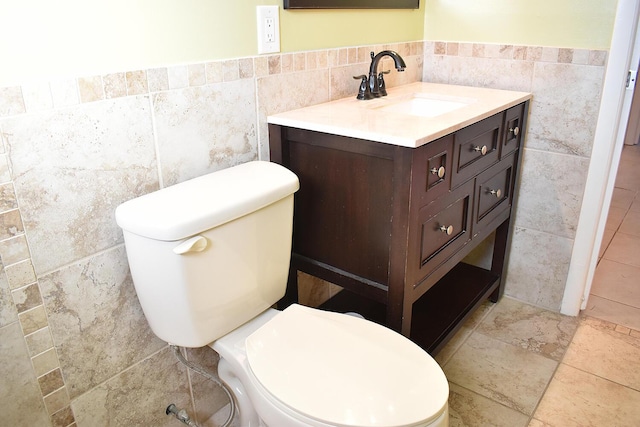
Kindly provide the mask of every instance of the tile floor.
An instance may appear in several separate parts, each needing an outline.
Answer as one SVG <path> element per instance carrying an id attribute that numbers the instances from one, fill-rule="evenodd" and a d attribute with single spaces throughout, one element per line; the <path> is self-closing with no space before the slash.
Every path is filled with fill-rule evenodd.
<path id="1" fill-rule="evenodd" d="M 541 427 L 599 426 L 640 426 L 640 279 L 640 146 L 624 147 L 602 252 L 587 309 L 577 318 L 564 316 L 505 297 L 497 305 L 487 303 L 468 320 L 458 333 L 436 357 L 450 381 L 450 427 L 470 426 Z"/>
<path id="2" fill-rule="evenodd" d="M 600 253 L 601 258 L 596 269 L 590 297 L 587 306 L 586 314 L 603 319 L 638 330 L 640 330 L 640 145 L 624 146 L 621 159 Z"/>

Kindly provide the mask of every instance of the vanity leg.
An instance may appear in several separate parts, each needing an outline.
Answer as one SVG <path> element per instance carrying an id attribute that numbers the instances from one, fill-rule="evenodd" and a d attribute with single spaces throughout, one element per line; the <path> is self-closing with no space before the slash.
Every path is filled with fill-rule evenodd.
<path id="1" fill-rule="evenodd" d="M 500 283 L 497 289 L 489 297 L 491 301 L 495 303 L 498 302 L 504 293 L 505 277 L 507 261 L 507 251 L 510 239 L 510 219 L 506 219 L 496 230 L 495 235 L 495 240 L 492 260 L 491 271 L 495 274 L 499 275 L 500 279 Z"/>

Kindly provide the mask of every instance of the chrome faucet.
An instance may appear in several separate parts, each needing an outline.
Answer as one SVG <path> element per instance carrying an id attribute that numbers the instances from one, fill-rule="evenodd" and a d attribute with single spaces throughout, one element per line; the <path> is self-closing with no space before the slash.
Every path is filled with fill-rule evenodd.
<path id="1" fill-rule="evenodd" d="M 370 53 L 372 61 L 371 62 L 368 79 L 369 83 L 369 88 L 373 97 L 386 96 L 386 92 L 383 77 L 383 73 L 378 74 L 377 70 L 378 64 L 382 57 L 387 56 L 391 57 L 394 61 L 395 68 L 399 72 L 405 71 L 406 65 L 402 57 L 394 51 L 389 50 L 385 50 L 374 56 L 374 52 Z M 381 82 L 382 84 L 382 91 L 381 88 Z"/>
<path id="2" fill-rule="evenodd" d="M 387 95 L 383 75 L 389 73 L 389 71 L 385 71 L 378 73 L 377 68 L 382 57 L 387 56 L 391 57 L 394 61 L 395 68 L 400 72 L 405 71 L 406 65 L 402 57 L 394 51 L 386 50 L 374 55 L 374 51 L 370 53 L 371 59 L 371 63 L 368 77 L 367 75 L 354 76 L 354 79 L 360 79 L 361 82 L 357 99 L 364 100 L 370 99 Z"/>

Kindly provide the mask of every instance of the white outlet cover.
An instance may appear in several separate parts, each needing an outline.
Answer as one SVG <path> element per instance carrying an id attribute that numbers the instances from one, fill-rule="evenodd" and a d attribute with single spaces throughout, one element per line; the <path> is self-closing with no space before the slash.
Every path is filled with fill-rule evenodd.
<path id="1" fill-rule="evenodd" d="M 280 52 L 279 10 L 279 6 L 275 5 L 270 5 L 268 6 L 256 6 L 257 18 L 257 27 L 258 49 L 258 54 L 275 53 Z"/>

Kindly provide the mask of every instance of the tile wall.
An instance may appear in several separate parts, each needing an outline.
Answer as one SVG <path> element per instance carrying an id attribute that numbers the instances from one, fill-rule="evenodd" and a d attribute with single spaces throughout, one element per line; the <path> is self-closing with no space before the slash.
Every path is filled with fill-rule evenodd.
<path id="1" fill-rule="evenodd" d="M 149 330 L 135 295 L 120 234 L 112 212 L 124 200 L 212 171 L 258 158 L 269 159 L 266 115 L 356 94 L 358 83 L 351 77 L 367 71 L 370 50 L 397 49 L 409 65 L 406 72 L 389 74 L 388 87 L 420 80 L 528 91 L 534 92 L 525 151 L 520 199 L 507 286 L 508 295 L 558 311 L 564 287 L 590 153 L 607 52 L 535 47 L 416 42 L 383 46 L 368 46 L 237 59 L 146 70 L 139 70 L 0 88 L 0 259 L 0 397 L 7 403 L 3 417 L 11 425 L 91 426 L 114 425 L 177 425 L 163 413 L 169 402 L 188 409 L 203 427 L 210 416 L 227 402 L 208 381 L 178 364 L 165 343 L 157 339 Z M 216 355 L 206 348 L 188 351 L 187 357 L 215 370 Z"/>
<path id="2" fill-rule="evenodd" d="M 425 41 L 424 81 L 533 92 L 524 152 L 519 198 L 517 203 L 515 229 L 508 268 L 506 294 L 535 305 L 555 311 L 559 311 L 564 291 L 583 195 L 599 108 L 607 55 L 607 51 L 542 47 Z"/>
<path id="3" fill-rule="evenodd" d="M 370 46 L 224 60 L 216 62 L 81 77 L 0 88 L 0 328 L 0 398 L 4 403 L 3 420 L 9 425 L 80 427 L 132 425 L 175 426 L 177 422 L 163 413 L 169 402 L 188 410 L 202 427 L 213 413 L 226 404 L 226 397 L 209 381 L 179 365 L 167 345 L 151 334 L 139 305 L 129 272 L 121 232 L 114 220 L 114 208 L 123 201 L 193 177 L 254 159 L 268 159 L 267 115 L 356 94 L 359 83 L 351 77 L 368 71 L 370 50 L 396 49 L 409 64 L 406 73 L 390 73 L 387 83 L 390 87 L 422 79 L 423 41 L 382 46 Z M 204 348 L 187 351 L 187 357 L 215 371 L 217 360 L 214 351 Z"/>

